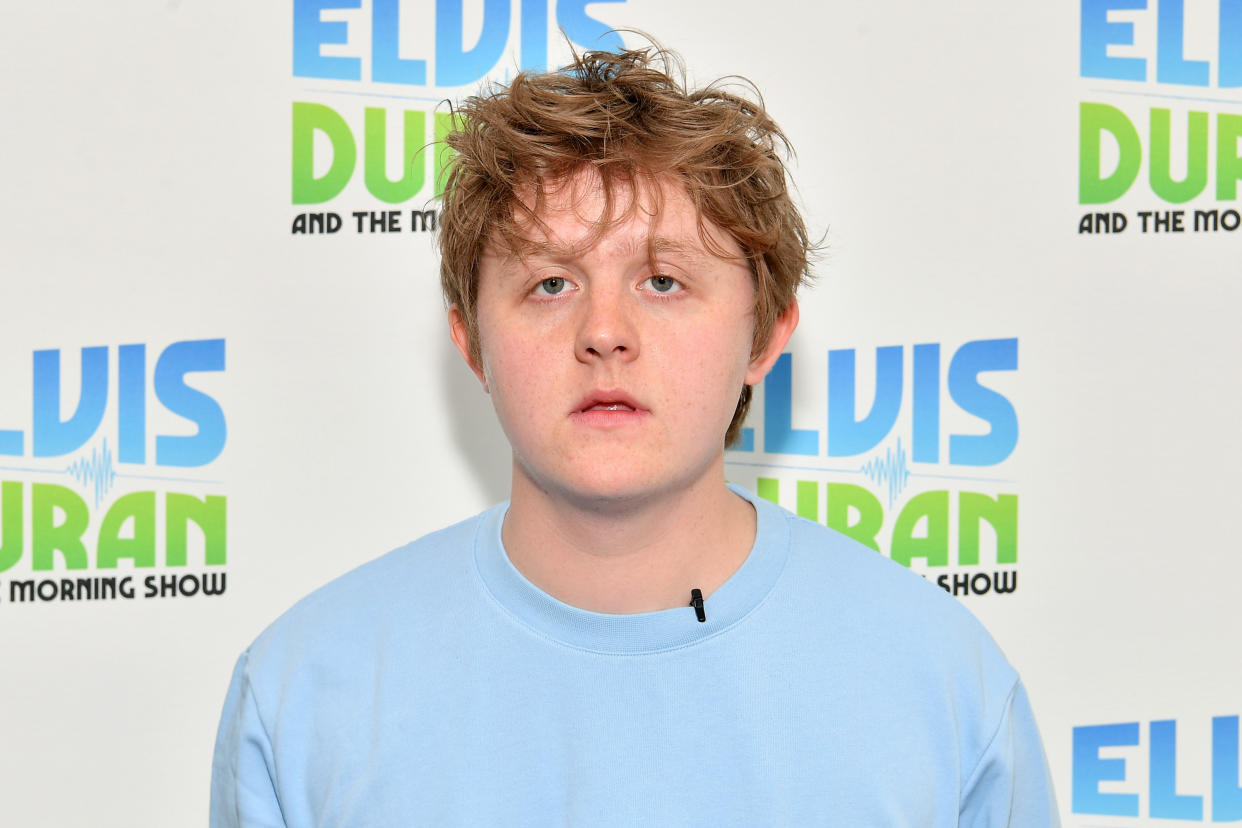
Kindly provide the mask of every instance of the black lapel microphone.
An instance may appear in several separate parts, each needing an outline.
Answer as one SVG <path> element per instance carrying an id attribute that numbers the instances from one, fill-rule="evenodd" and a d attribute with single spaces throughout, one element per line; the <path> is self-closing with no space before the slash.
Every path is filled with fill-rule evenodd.
<path id="1" fill-rule="evenodd" d="M 691 600 L 689 605 L 695 609 L 697 620 L 700 622 L 706 622 L 704 600 L 701 589 L 697 588 L 692 588 L 691 593 Z"/>

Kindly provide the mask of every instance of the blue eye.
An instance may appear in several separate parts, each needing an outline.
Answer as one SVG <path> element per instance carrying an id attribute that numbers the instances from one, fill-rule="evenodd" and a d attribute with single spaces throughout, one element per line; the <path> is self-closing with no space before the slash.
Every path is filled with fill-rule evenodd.
<path id="1" fill-rule="evenodd" d="M 543 295 L 556 295 L 560 293 L 565 289 L 566 283 L 565 279 L 558 277 L 551 277 L 541 281 L 537 287 L 535 292 Z"/>
<path id="2" fill-rule="evenodd" d="M 659 293 L 669 293 L 678 291 L 683 288 L 677 280 L 665 275 L 658 274 L 649 278 L 647 282 L 651 287 L 651 289 Z"/>

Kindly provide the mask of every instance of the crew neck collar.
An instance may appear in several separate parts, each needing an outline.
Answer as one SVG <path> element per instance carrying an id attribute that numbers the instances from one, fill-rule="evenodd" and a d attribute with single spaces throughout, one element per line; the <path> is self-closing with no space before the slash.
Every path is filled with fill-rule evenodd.
<path id="1" fill-rule="evenodd" d="M 503 503 L 482 514 L 475 540 L 476 567 L 486 589 L 508 614 L 539 634 L 569 646 L 594 651 L 621 654 L 656 652 L 687 646 L 716 635 L 740 621 L 763 601 L 775 584 L 787 560 L 789 548 L 789 528 L 781 508 L 731 483 L 729 489 L 752 504 L 756 513 L 756 538 L 749 555 L 735 573 L 705 601 L 706 622 L 699 622 L 687 596 L 687 606 L 659 611 L 630 614 L 598 613 L 568 605 L 535 586 L 512 565 L 501 539 L 501 529 L 509 504 Z"/>

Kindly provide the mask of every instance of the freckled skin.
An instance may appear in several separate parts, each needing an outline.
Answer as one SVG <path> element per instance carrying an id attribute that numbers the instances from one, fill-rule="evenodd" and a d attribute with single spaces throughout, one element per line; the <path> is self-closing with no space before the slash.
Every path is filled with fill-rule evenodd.
<path id="1" fill-rule="evenodd" d="M 667 541 L 686 547 L 685 531 L 741 533 L 754 521 L 750 507 L 724 488 L 723 439 L 744 384 L 756 384 L 774 362 L 797 321 L 795 305 L 763 353 L 752 359 L 754 283 L 746 262 L 714 256 L 702 246 L 694 207 L 679 185 L 664 185 L 660 215 L 652 216 L 650 192 L 639 191 L 639 208 L 587 250 L 574 249 L 602 209 L 603 199 L 587 173 L 550 193 L 544 214 L 548 235 L 533 233 L 533 240 L 549 247 L 520 259 L 489 248 L 480 262 L 477 315 L 483 364 L 471 366 L 488 390 L 514 453 L 513 495 L 505 540 L 510 545 L 510 522 L 530 546 L 546 550 L 537 564 L 556 569 L 543 582 L 565 574 L 573 586 L 574 547 L 626 552 L 643 546 L 654 553 L 645 560 L 630 554 L 626 573 L 609 570 L 611 587 L 628 572 L 647 585 L 661 580 L 661 570 L 689 565 L 655 549 Z M 624 392 L 638 410 L 581 415 L 581 403 L 594 392 Z M 467 357 L 466 335 L 459 316 L 450 312 L 454 342 Z M 744 558 L 753 537 L 753 526 L 734 554 L 721 583 Z M 728 252 L 740 254 L 736 241 L 712 227 L 714 241 Z M 519 563 L 521 538 L 514 536 L 510 556 L 529 578 L 532 574 Z M 647 248 L 651 235 L 660 240 L 653 271 Z M 552 565 L 559 542 L 564 559 Z"/>

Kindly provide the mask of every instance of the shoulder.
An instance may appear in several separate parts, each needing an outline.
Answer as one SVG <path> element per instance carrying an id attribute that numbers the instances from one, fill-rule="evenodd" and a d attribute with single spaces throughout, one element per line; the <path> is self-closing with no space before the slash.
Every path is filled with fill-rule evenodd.
<path id="1" fill-rule="evenodd" d="M 375 652 L 386 640 L 397 636 L 421 639 L 448 619 L 452 607 L 459 606 L 474 587 L 473 547 L 487 512 L 399 547 L 339 577 L 299 600 L 261 633 L 245 653 L 250 682 L 258 686 L 284 685 L 293 674 L 311 667 L 331 669 L 357 662 L 364 652 Z"/>
<path id="2" fill-rule="evenodd" d="M 964 605 L 930 580 L 840 532 L 780 510 L 789 527 L 790 541 L 789 576 L 801 589 L 814 592 L 842 613 L 846 613 L 857 622 L 856 627 L 885 631 L 911 641 L 932 652 L 940 652 L 945 646 L 970 648 L 1003 660 L 999 649 L 983 626 Z"/>
<path id="3" fill-rule="evenodd" d="M 931 581 L 841 533 L 781 510 L 790 530 L 790 555 L 782 580 L 782 600 L 803 608 L 802 617 L 819 619 L 818 623 L 805 625 L 807 634 L 822 636 L 825 650 L 849 649 L 845 662 L 855 674 L 854 680 L 868 682 L 878 698 L 887 698 L 911 715 L 920 710 L 929 718 L 948 714 L 959 723 L 957 738 L 963 757 L 979 756 L 1004 717 L 1020 680 L 1017 672 L 979 620 L 959 601 Z"/>

